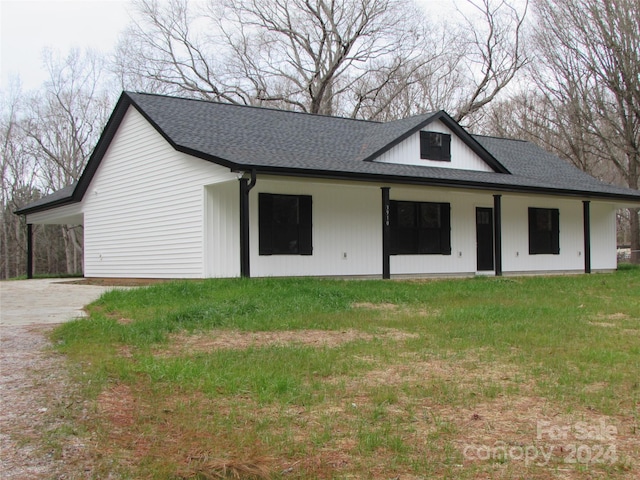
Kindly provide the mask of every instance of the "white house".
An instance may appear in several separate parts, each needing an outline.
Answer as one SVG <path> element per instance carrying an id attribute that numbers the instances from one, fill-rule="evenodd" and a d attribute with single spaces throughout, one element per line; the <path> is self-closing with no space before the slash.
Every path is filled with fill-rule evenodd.
<path id="1" fill-rule="evenodd" d="M 357 120 L 138 93 L 123 93 L 79 181 L 16 212 L 26 216 L 27 224 L 84 224 L 84 276 L 88 277 L 196 278 L 252 276 L 363 276 L 382 277 L 608 271 L 616 269 L 616 208 L 640 206 L 640 192 L 602 183 L 528 142 L 471 135 L 443 111 L 386 123 Z"/>

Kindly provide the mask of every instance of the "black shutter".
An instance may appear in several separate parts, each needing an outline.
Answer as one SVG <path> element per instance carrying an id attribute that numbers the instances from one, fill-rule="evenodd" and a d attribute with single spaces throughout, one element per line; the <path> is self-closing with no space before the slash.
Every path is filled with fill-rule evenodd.
<path id="1" fill-rule="evenodd" d="M 555 254 L 560 254 L 559 235 L 559 209 L 552 209 L 551 212 L 551 252 L 549 253 Z"/>
<path id="2" fill-rule="evenodd" d="M 441 230 L 440 231 L 441 238 L 440 239 L 441 250 L 441 254 L 446 255 L 451 255 L 451 223 L 450 218 L 451 212 L 450 203 L 441 203 L 440 206 Z"/>
<path id="3" fill-rule="evenodd" d="M 536 221 L 536 209 L 530 207 L 528 210 L 529 239 L 529 254 L 531 255 L 537 253 L 536 236 L 536 227 L 537 229 Z"/>
<path id="4" fill-rule="evenodd" d="M 441 160 L 447 161 L 451 161 L 451 135 L 446 134 L 442 134 L 442 147 Z"/>
<path id="5" fill-rule="evenodd" d="M 259 255 L 271 255 L 273 251 L 273 197 L 271 194 L 261 193 L 259 195 Z"/>
<path id="6" fill-rule="evenodd" d="M 299 197 L 299 254 L 304 255 L 312 255 L 313 251 L 312 240 L 312 197 L 305 195 Z"/>
<path id="7" fill-rule="evenodd" d="M 420 158 L 423 159 L 429 159 L 430 155 L 430 148 L 429 141 L 428 132 L 422 131 L 420 131 Z"/>

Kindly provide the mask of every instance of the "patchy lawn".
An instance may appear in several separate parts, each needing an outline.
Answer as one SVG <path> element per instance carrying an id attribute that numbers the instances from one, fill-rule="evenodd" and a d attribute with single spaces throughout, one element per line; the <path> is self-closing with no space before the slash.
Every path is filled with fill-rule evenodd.
<path id="1" fill-rule="evenodd" d="M 133 290 L 109 292 L 89 307 L 90 319 L 64 324 L 52 335 L 57 348 L 65 354 L 91 408 L 77 413 L 78 430 L 92 436 L 98 475 L 127 478 L 375 478 L 530 478 L 534 479 L 635 478 L 640 477 L 640 269 L 628 267 L 610 275 L 422 281 L 349 281 L 306 279 L 216 280 L 162 283 Z"/>

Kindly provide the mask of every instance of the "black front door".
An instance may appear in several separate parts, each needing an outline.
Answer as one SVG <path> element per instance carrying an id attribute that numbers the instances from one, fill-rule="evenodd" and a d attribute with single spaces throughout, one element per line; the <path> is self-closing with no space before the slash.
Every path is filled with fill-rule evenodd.
<path id="1" fill-rule="evenodd" d="M 493 222 L 493 208 L 488 208 L 476 207 L 476 225 L 477 247 L 477 271 L 490 271 L 494 269 Z"/>

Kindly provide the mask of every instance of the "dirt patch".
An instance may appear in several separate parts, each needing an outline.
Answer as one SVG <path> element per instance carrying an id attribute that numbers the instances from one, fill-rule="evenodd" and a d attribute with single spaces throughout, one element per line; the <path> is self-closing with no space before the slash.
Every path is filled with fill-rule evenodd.
<path id="1" fill-rule="evenodd" d="M 440 358 L 436 357 L 424 359 L 423 355 L 411 353 L 401 355 L 407 361 L 397 365 L 391 365 L 383 369 L 376 369 L 368 372 L 358 379 L 358 382 L 367 386 L 384 385 L 394 385 L 422 383 L 426 379 L 440 379 L 452 382 L 456 387 L 470 388 L 479 388 L 486 387 L 492 384 L 504 386 L 508 384 L 528 389 L 533 385 L 526 379 L 515 366 L 493 362 L 488 363 L 481 361 L 470 353 L 465 359 Z"/>
<path id="2" fill-rule="evenodd" d="M 322 347 L 336 347 L 342 344 L 358 340 L 372 340 L 376 338 L 381 338 L 399 341 L 411 338 L 415 338 L 419 335 L 395 329 L 381 329 L 379 334 L 372 334 L 350 329 L 341 331 L 315 330 L 252 332 L 246 332 L 223 330 L 215 330 L 204 333 L 192 334 L 182 333 L 170 335 L 169 346 L 155 352 L 160 356 L 173 356 L 205 352 L 215 350 L 240 350 L 250 348 L 277 345 L 296 345 Z"/>
<path id="3" fill-rule="evenodd" d="M 383 312 L 388 312 L 395 315 L 408 315 L 424 317 L 438 315 L 440 310 L 431 310 L 423 307 L 417 308 L 418 307 L 402 306 L 402 307 L 396 304 L 390 303 L 383 303 L 358 302 L 352 304 L 351 307 L 355 309 Z"/>
<path id="4" fill-rule="evenodd" d="M 621 312 L 617 312 L 617 313 L 607 315 L 603 315 L 602 318 L 605 318 L 609 320 L 619 320 L 630 319 L 629 315 L 626 314 Z"/>
<path id="5" fill-rule="evenodd" d="M 127 385 L 118 385 L 109 389 L 102 391 L 98 397 L 97 402 L 98 410 L 99 414 L 105 417 L 109 421 L 111 425 L 119 429 L 129 427 L 135 423 L 136 407 L 134 399 L 130 389 Z"/>
<path id="6" fill-rule="evenodd" d="M 376 303 L 362 302 L 352 303 L 352 308 L 361 309 L 383 311 L 396 310 L 398 309 L 398 305 L 390 303 Z"/>
<path id="7" fill-rule="evenodd" d="M 613 323 L 605 322 L 589 322 L 590 325 L 595 326 L 603 327 L 608 328 L 617 327 L 617 325 Z"/>
<path id="8" fill-rule="evenodd" d="M 51 351 L 47 335 L 53 327 L 36 326 L 8 327 L 4 325 L 0 331 L 0 452 L 0 479 L 93 478 L 95 452 L 90 438 L 77 436 L 74 419 L 85 416 L 86 406 L 77 398 L 74 385 L 67 376 L 63 357 Z"/>

